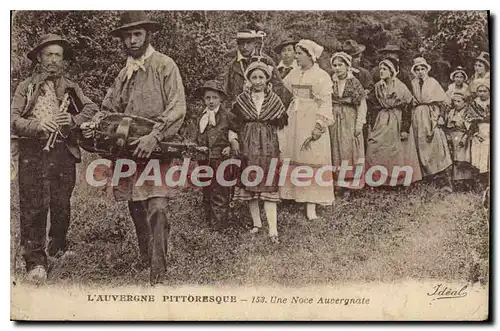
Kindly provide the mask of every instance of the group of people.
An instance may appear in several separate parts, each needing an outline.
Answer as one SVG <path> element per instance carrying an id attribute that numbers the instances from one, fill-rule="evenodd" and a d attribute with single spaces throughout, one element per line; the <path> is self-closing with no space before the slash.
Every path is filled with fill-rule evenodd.
<path id="1" fill-rule="evenodd" d="M 278 242 L 276 219 L 276 201 L 291 200 L 306 204 L 306 217 L 311 220 L 317 219 L 316 205 L 332 205 L 336 195 L 350 196 L 350 191 L 366 187 L 364 173 L 371 167 L 384 167 L 388 175 L 383 179 L 380 173 L 375 173 L 371 179 L 382 180 L 383 185 L 406 185 L 425 179 L 441 178 L 443 190 L 448 192 L 473 185 L 473 180 L 482 177 L 482 184 L 488 183 L 489 161 L 490 84 L 489 77 L 490 61 L 488 52 L 483 52 L 474 59 L 474 75 L 469 79 L 464 68 L 459 67 L 451 73 L 447 91 L 429 74 L 431 67 L 422 56 L 415 57 L 410 71 L 413 78 L 400 66 L 398 45 L 389 44 L 380 52 L 384 56 L 372 72 L 360 66 L 361 55 L 366 47 L 348 39 L 331 57 L 328 70 L 318 63 L 324 48 L 315 41 L 286 39 L 276 47 L 275 52 L 281 56 L 278 66 L 259 49 L 262 34 L 248 26 L 237 33 L 238 53 L 225 72 L 225 88 L 209 88 L 218 82 L 210 82 L 202 88 L 207 93 L 217 93 L 219 100 L 228 99 L 230 107 L 227 112 L 244 123 L 219 133 L 225 137 L 233 130 L 239 133 L 223 146 L 228 146 L 227 155 L 214 157 L 214 166 L 228 156 L 231 149 L 242 155 L 249 164 L 257 164 L 266 171 L 275 157 L 290 161 L 291 173 L 295 167 L 308 166 L 315 171 L 327 164 L 338 170 L 343 163 L 351 167 L 342 178 L 327 185 L 293 185 L 287 180 L 284 185 L 237 187 L 233 200 L 248 200 L 253 223 L 252 233 L 258 232 L 262 226 L 258 201 L 263 199 L 265 212 L 269 225 L 269 236 L 274 243 Z M 206 189 L 207 214 L 221 225 L 226 223 L 228 194 Z M 412 167 L 411 177 L 408 184 L 405 173 L 392 171 L 401 166 Z M 207 103 L 201 121 L 211 113 L 211 106 Z M 197 142 L 212 148 L 207 140 Z M 220 207 L 221 213 L 213 212 Z M 218 123 L 212 125 L 216 131 Z"/>
<path id="2" fill-rule="evenodd" d="M 308 186 L 294 185 L 289 181 L 280 186 L 278 178 L 264 179 L 254 186 L 239 182 L 235 188 L 223 186 L 216 180 L 202 190 L 207 220 L 219 229 L 227 228 L 230 199 L 247 201 L 253 222 L 252 233 L 258 233 L 262 227 L 260 204 L 262 200 L 271 243 L 279 243 L 277 227 L 277 203 L 289 199 L 304 204 L 308 220 L 317 220 L 316 205 L 333 205 L 336 194 L 347 196 L 354 190 L 366 187 L 364 173 L 370 166 L 385 166 L 389 175 L 383 183 L 402 185 L 404 177 L 391 178 L 395 166 L 411 166 L 411 182 L 442 174 L 445 190 L 452 191 L 455 186 L 452 180 L 468 180 L 489 172 L 489 134 L 490 112 L 489 53 L 483 52 L 475 60 L 475 73 L 470 79 L 461 66 L 450 75 L 452 83 L 446 92 L 430 74 L 431 67 L 422 56 L 415 58 L 411 70 L 412 80 L 400 66 L 397 45 L 387 45 L 379 65 L 371 71 L 359 65 L 364 46 L 349 39 L 330 59 L 331 75 L 317 62 L 325 49 L 315 41 L 286 39 L 275 50 L 281 57 L 277 66 L 272 58 L 262 52 L 264 34 L 255 24 L 239 30 L 236 35 L 238 50 L 228 65 L 224 82 L 209 79 L 195 92 L 206 106 L 197 119 L 196 144 L 208 147 L 208 156 L 198 162 L 215 169 L 227 158 L 240 158 L 244 166 L 258 166 L 268 175 L 274 159 L 289 160 L 290 170 L 307 165 L 314 173 L 327 164 L 336 169 L 346 164 L 353 167 L 341 181 L 336 178 L 321 185 L 313 181 Z M 12 130 L 19 142 L 19 174 L 21 241 L 29 281 L 44 282 L 47 277 L 47 258 L 45 250 L 45 228 L 48 209 L 51 217 L 50 240 L 47 252 L 50 256 L 63 256 L 67 250 L 66 235 L 70 219 L 70 199 L 75 181 L 75 163 L 81 159 L 75 135 L 79 130 L 86 138 L 92 135 L 91 120 L 103 113 L 126 113 L 152 119 L 157 123 L 151 132 L 135 141 L 137 158 L 147 158 L 161 141 L 167 141 L 176 135 L 182 125 L 186 111 L 184 88 L 178 67 L 171 58 L 155 50 L 150 43 L 151 35 L 161 27 L 142 12 L 130 11 L 121 15 L 120 26 L 111 32 L 122 40 L 128 59 L 108 91 L 100 109 L 84 95 L 78 84 L 63 76 L 62 61 L 72 56 L 71 46 L 64 38 L 52 34 L 45 36 L 27 56 L 38 64 L 33 74 L 18 86 L 12 104 Z M 129 210 L 136 229 L 140 254 L 139 267 L 150 267 L 150 284 L 162 283 L 166 268 L 166 249 L 170 226 L 166 211 L 168 187 L 131 185 L 136 178 L 127 178 L 115 190 L 115 199 L 128 201 Z M 78 114 L 57 113 L 68 87 L 72 88 L 82 102 Z M 49 136 L 60 133 L 49 153 L 41 151 Z"/>

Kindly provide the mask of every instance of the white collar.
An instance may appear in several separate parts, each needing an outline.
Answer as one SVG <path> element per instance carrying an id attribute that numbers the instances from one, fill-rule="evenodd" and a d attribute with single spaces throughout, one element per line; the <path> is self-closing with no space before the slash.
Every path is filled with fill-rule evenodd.
<path id="1" fill-rule="evenodd" d="M 478 97 L 476 97 L 476 101 L 475 99 L 476 103 L 477 103 L 483 107 L 485 107 L 489 105 L 490 104 L 490 100 L 483 101 Z"/>
<path id="2" fill-rule="evenodd" d="M 217 114 L 218 110 L 219 112 L 220 105 L 216 107 L 213 111 L 216 115 Z M 204 112 L 203 110 L 203 114 L 208 113 L 206 112 L 211 111 L 207 108 L 209 107 L 205 107 Z"/>
<path id="3" fill-rule="evenodd" d="M 144 61 L 152 55 L 155 50 L 152 46 L 153 45 L 148 45 L 148 46 L 144 54 L 140 57 L 136 59 L 130 56 L 128 56 L 127 61 L 127 63 L 132 62 L 138 62 L 142 64 L 144 64 Z"/>
<path id="4" fill-rule="evenodd" d="M 491 72 L 487 71 L 486 72 L 482 77 L 478 77 L 480 76 L 476 73 L 474 73 L 474 79 L 489 79 L 490 77 L 490 73 Z"/>
<path id="5" fill-rule="evenodd" d="M 282 67 L 287 68 L 291 68 L 295 69 L 294 68 L 298 67 L 298 65 L 296 59 L 294 59 L 291 64 L 290 66 L 286 66 L 282 60 L 280 62 L 277 67 L 278 68 Z"/>

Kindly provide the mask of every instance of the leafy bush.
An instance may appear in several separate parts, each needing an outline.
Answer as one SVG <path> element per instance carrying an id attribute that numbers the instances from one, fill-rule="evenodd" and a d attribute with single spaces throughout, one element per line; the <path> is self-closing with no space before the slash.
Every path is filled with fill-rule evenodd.
<path id="1" fill-rule="evenodd" d="M 365 45 L 364 65 L 369 68 L 375 66 L 379 57 L 376 50 L 384 47 L 389 40 L 397 42 L 403 48 L 402 66 L 410 67 L 412 58 L 422 49 L 433 68 L 433 74 L 445 86 L 448 82 L 450 67 L 460 64 L 472 68 L 471 58 L 477 55 L 478 50 L 488 50 L 488 18 L 486 12 L 416 12 L 286 11 L 154 11 L 149 13 L 150 17 L 162 24 L 162 29 L 153 38 L 152 43 L 157 50 L 172 57 L 179 66 L 185 85 L 188 104 L 188 114 L 186 124 L 189 128 L 200 108 L 192 92 L 208 78 L 221 78 L 225 67 L 236 45 L 234 36 L 238 27 L 252 21 L 262 21 L 267 35 L 264 46 L 265 52 L 277 58 L 272 49 L 286 36 L 312 39 L 326 47 L 321 63 L 327 70 L 329 65 L 329 55 L 340 47 L 340 42 L 346 39 L 353 39 Z M 30 74 L 32 65 L 26 57 L 27 52 L 34 46 L 41 35 L 50 32 L 63 34 L 75 46 L 75 57 L 68 68 L 71 76 L 79 83 L 90 98 L 99 104 L 125 61 L 120 40 L 111 37 L 109 33 L 118 23 L 119 12 L 113 11 L 17 11 L 13 13 L 12 64 L 12 93 L 19 82 Z"/>

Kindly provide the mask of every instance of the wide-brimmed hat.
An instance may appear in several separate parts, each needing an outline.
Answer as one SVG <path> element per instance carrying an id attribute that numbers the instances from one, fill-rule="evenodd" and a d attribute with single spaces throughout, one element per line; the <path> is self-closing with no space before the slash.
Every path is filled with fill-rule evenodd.
<path id="1" fill-rule="evenodd" d="M 119 27 L 111 31 L 111 35 L 115 36 L 119 36 L 122 31 L 130 28 L 137 27 L 144 27 L 151 32 L 155 32 L 159 30 L 161 26 L 158 22 L 149 19 L 145 12 L 141 11 L 126 11 L 121 14 L 120 18 Z"/>
<path id="2" fill-rule="evenodd" d="M 245 71 L 244 75 L 247 80 L 250 80 L 249 76 L 253 71 L 258 69 L 263 71 L 267 77 L 268 80 L 270 80 L 272 76 L 272 70 L 273 70 L 272 66 L 268 65 L 268 64 L 261 61 L 257 61 L 250 63 L 250 64 Z"/>
<path id="3" fill-rule="evenodd" d="M 354 56 L 359 54 L 365 51 L 366 47 L 362 44 L 358 44 L 355 40 L 350 39 L 345 41 L 342 45 L 342 51 L 343 51 L 350 55 L 354 57 Z"/>
<path id="4" fill-rule="evenodd" d="M 240 29 L 237 31 L 236 38 L 238 40 L 242 40 L 255 39 L 259 36 L 257 36 L 257 32 L 255 30 L 245 29 Z"/>
<path id="5" fill-rule="evenodd" d="M 200 88 L 196 89 L 195 94 L 198 97 L 203 98 L 205 91 L 208 90 L 215 91 L 222 95 L 223 97 L 227 97 L 227 95 L 222 85 L 219 81 L 213 80 L 207 80 Z"/>
<path id="6" fill-rule="evenodd" d="M 236 39 L 238 40 L 253 39 L 263 38 L 267 35 L 265 31 L 264 30 L 264 24 L 260 22 L 251 22 L 253 23 L 248 23 L 241 25 L 238 29 L 236 35 Z"/>
<path id="7" fill-rule="evenodd" d="M 64 59 L 70 59 L 73 55 L 71 44 L 65 39 L 59 35 L 55 34 L 46 34 L 41 37 L 38 42 L 36 46 L 29 52 L 28 52 L 27 56 L 31 61 L 36 62 L 38 61 L 37 56 L 38 52 L 46 46 L 53 44 L 59 45 L 63 48 L 64 52 Z"/>
<path id="8" fill-rule="evenodd" d="M 458 73 L 460 73 L 464 75 L 464 80 L 466 81 L 468 80 L 468 76 L 466 72 L 465 73 L 465 68 L 461 67 L 463 66 L 458 66 L 450 75 L 450 80 L 454 81 L 454 76 Z"/>
<path id="9" fill-rule="evenodd" d="M 419 66 L 425 66 L 429 72 L 431 69 L 431 67 L 423 57 L 418 57 L 413 60 L 413 64 L 411 70 L 412 73 L 416 75 L 415 70 L 416 67 Z"/>
<path id="10" fill-rule="evenodd" d="M 287 37 L 274 48 L 274 50 L 277 54 L 281 53 L 282 49 L 286 46 L 289 45 L 293 45 L 295 48 L 295 46 L 298 42 L 298 41 L 290 37 Z"/>
<path id="11" fill-rule="evenodd" d="M 483 52 L 485 51 L 481 52 L 479 56 L 475 58 L 476 61 L 480 61 L 486 64 L 488 67 L 489 68 L 491 67 L 490 62 L 490 54 L 487 52 Z"/>
<path id="12" fill-rule="evenodd" d="M 385 46 L 385 47 L 377 51 L 381 53 L 386 52 L 400 53 L 401 52 L 401 48 L 397 44 L 390 42 Z"/>

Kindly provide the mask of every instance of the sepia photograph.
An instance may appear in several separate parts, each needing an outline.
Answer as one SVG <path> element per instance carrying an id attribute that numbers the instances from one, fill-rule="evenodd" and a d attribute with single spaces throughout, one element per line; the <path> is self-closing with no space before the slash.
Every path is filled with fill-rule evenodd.
<path id="1" fill-rule="evenodd" d="M 11 10 L 10 81 L 10 320 L 23 321 L 61 320 L 214 321 L 487 321 L 490 317 L 490 123 L 491 19 L 489 11 L 207 11 Z"/>

